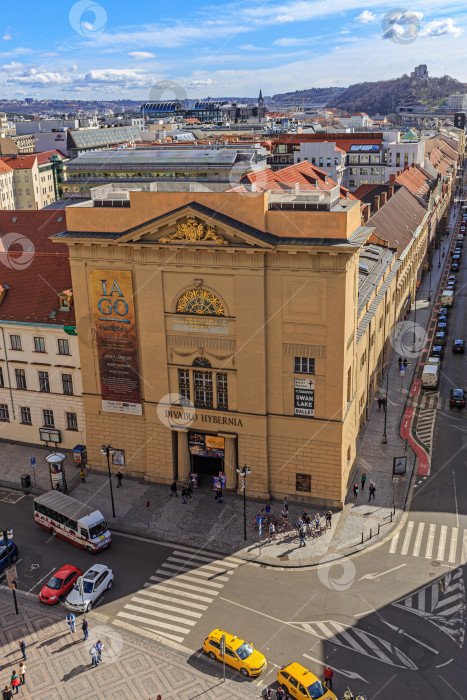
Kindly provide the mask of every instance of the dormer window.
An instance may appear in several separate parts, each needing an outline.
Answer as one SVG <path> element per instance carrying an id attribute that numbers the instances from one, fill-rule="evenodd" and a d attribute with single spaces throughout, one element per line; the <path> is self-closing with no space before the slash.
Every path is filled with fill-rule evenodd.
<path id="1" fill-rule="evenodd" d="M 73 293 L 72 289 L 68 289 L 59 294 L 60 306 L 60 311 L 69 311 L 72 306 L 73 298 Z"/>

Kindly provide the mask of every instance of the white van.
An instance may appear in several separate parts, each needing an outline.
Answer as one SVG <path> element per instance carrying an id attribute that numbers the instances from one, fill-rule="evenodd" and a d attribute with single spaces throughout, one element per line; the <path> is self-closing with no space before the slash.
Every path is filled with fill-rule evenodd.
<path id="1" fill-rule="evenodd" d="M 441 361 L 442 360 L 438 357 L 434 356 L 429 356 L 426 362 L 426 365 L 431 365 L 435 366 L 439 368 Z"/>
<path id="2" fill-rule="evenodd" d="M 441 301 L 441 306 L 444 307 L 451 307 L 453 306 L 454 298 L 454 292 L 451 290 L 445 290 L 442 292 Z"/>
<path id="3" fill-rule="evenodd" d="M 426 364 L 424 367 L 421 380 L 422 387 L 436 389 L 438 385 L 438 366 L 431 364 Z"/>

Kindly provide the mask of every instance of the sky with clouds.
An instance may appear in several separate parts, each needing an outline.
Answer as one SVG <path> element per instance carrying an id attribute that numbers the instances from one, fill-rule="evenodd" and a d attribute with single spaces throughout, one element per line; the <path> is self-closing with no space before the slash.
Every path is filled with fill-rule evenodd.
<path id="1" fill-rule="evenodd" d="M 116 99 L 123 97 L 137 100 L 216 96 L 256 96 L 261 87 L 265 95 L 311 87 L 344 86 L 358 82 L 387 79 L 411 72 L 417 64 L 426 63 L 431 76 L 447 74 L 467 83 L 467 5 L 439 0 L 414 1 L 406 8 L 381 0 L 372 0 L 371 9 L 360 0 L 239 0 L 235 3 L 207 0 L 198 2 L 156 3 L 145 0 L 79 0 L 75 3 L 53 0 L 44 3 L 22 0 L 20 4 L 10 3 L 3 8 L 0 24 L 0 94 L 6 98 Z M 171 90 L 160 88 L 161 81 L 173 81 L 177 85 Z"/>

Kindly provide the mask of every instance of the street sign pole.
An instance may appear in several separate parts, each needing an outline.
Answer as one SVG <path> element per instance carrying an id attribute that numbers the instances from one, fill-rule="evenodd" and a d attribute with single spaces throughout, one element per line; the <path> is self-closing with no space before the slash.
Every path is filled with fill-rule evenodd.
<path id="1" fill-rule="evenodd" d="M 83 576 L 79 576 L 77 580 L 77 583 L 81 596 L 83 608 L 83 616 L 85 620 L 86 618 L 86 614 L 84 602 L 84 589 Z"/>
<path id="2" fill-rule="evenodd" d="M 262 525 L 262 519 L 260 516 L 259 523 L 259 554 L 261 557 L 261 543 Z"/>
<path id="3" fill-rule="evenodd" d="M 222 655 L 223 663 L 223 682 L 225 682 L 225 635 L 222 635 L 220 641 L 220 650 Z"/>
<path id="4" fill-rule="evenodd" d="M 37 487 L 36 480 L 36 468 L 35 470 L 36 462 L 35 457 L 32 457 L 31 460 L 31 466 L 33 470 L 34 478 L 34 485 L 35 489 Z"/>

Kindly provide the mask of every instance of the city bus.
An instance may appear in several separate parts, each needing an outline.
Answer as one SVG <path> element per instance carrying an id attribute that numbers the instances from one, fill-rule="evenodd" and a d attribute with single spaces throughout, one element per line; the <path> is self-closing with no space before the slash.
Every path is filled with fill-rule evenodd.
<path id="1" fill-rule="evenodd" d="M 109 547 L 111 543 L 111 536 L 104 518 L 101 512 L 85 505 L 57 490 L 54 490 L 34 498 L 34 512 L 35 522 L 50 533 L 90 552 L 95 553 Z"/>

